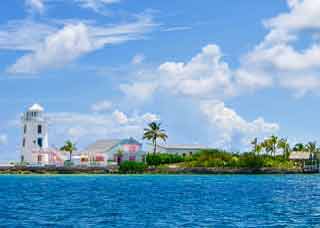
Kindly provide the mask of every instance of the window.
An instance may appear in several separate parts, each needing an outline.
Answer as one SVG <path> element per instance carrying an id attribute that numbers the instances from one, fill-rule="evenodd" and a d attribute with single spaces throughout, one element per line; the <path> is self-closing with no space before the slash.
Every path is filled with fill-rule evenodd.
<path id="1" fill-rule="evenodd" d="M 22 146 L 25 147 L 26 141 L 24 137 L 23 139 Z"/>
<path id="2" fill-rule="evenodd" d="M 24 126 L 24 134 L 26 134 L 27 130 L 27 126 L 25 124 Z"/>
<path id="3" fill-rule="evenodd" d="M 24 156 L 22 154 L 21 158 L 21 162 L 24 162 Z"/>
<path id="4" fill-rule="evenodd" d="M 129 158 L 130 161 L 135 161 L 136 160 L 136 156 L 132 155 L 130 155 Z"/>
<path id="5" fill-rule="evenodd" d="M 37 143 L 40 148 L 44 147 L 43 146 L 43 139 L 42 138 L 38 138 Z"/>
<path id="6" fill-rule="evenodd" d="M 38 125 L 38 134 L 41 134 L 42 132 L 42 126 L 40 125 Z"/>

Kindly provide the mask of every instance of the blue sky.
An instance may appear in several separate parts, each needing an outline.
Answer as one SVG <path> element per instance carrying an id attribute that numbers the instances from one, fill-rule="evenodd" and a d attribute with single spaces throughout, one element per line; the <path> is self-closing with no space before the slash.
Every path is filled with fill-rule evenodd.
<path id="1" fill-rule="evenodd" d="M 143 128 L 149 121 L 160 120 L 169 135 L 169 143 L 196 143 L 239 151 L 247 148 L 249 140 L 256 136 L 262 139 L 274 133 L 288 138 L 290 142 L 319 140 L 317 119 L 319 112 L 318 106 L 320 82 L 319 72 L 320 44 L 320 1 L 310 0 L 229 1 L 221 0 L 186 0 L 164 1 L 127 0 L 6 0 L 1 5 L 0 26 L 0 143 L 1 161 L 15 160 L 19 157 L 20 135 L 19 115 L 34 103 L 40 103 L 45 109 L 50 120 L 49 145 L 60 146 L 67 138 L 76 141 L 80 149 L 97 139 L 106 138 L 141 137 Z"/>

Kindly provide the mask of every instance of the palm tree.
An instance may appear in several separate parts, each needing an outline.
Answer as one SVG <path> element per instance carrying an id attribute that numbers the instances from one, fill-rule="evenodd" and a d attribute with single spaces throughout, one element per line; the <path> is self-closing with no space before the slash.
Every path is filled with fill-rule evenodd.
<path id="1" fill-rule="evenodd" d="M 258 139 L 256 138 L 254 138 L 252 142 L 251 140 L 251 145 L 253 145 L 253 150 L 252 150 L 255 154 L 259 153 L 257 151 L 258 143 Z"/>
<path id="2" fill-rule="evenodd" d="M 167 134 L 166 134 L 164 129 L 161 129 L 161 123 L 153 122 L 152 122 L 148 124 L 148 128 L 145 128 L 144 131 L 143 139 L 151 140 L 154 148 L 153 148 L 154 150 L 153 152 L 155 155 L 156 151 L 157 143 L 157 139 L 160 139 L 164 141 L 168 138 Z"/>
<path id="3" fill-rule="evenodd" d="M 122 161 L 123 153 L 124 153 L 122 149 L 118 149 L 116 154 L 117 158 L 117 164 L 120 165 Z"/>
<path id="4" fill-rule="evenodd" d="M 293 147 L 293 151 L 304 151 L 306 148 L 304 144 L 302 143 L 298 143 L 294 145 L 296 146 Z"/>
<path id="5" fill-rule="evenodd" d="M 271 149 L 273 156 L 275 156 L 277 143 L 278 143 L 278 137 L 273 135 L 269 138 L 269 144 L 270 142 Z"/>
<path id="6" fill-rule="evenodd" d="M 315 153 L 317 150 L 316 142 L 310 142 L 306 145 L 306 149 L 311 153 Z"/>
<path id="7" fill-rule="evenodd" d="M 276 148 L 281 149 L 283 150 L 283 154 L 284 158 L 288 158 L 290 153 L 290 146 L 287 140 L 288 139 L 282 138 L 278 141 L 277 146 L 278 147 Z"/>
<path id="8" fill-rule="evenodd" d="M 267 155 L 268 154 L 272 151 L 272 148 L 268 139 L 266 139 L 260 144 L 263 149 L 264 147 L 264 149 Z"/>
<path id="9" fill-rule="evenodd" d="M 76 147 L 75 143 L 73 143 L 69 140 L 65 142 L 64 146 L 59 149 L 63 151 L 69 152 L 70 156 L 69 157 L 69 161 L 71 161 L 71 159 L 73 151 L 77 150 Z"/>

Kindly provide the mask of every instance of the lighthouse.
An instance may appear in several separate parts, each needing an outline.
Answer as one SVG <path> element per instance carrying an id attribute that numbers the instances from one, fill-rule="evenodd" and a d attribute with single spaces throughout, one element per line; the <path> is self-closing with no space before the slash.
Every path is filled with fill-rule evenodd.
<path id="1" fill-rule="evenodd" d="M 33 164 L 37 162 L 33 157 L 33 153 L 37 153 L 46 150 L 48 147 L 48 122 L 44 115 L 44 109 L 38 104 L 34 104 L 23 114 L 21 119 L 22 125 L 21 158 L 21 162 L 27 162 L 25 163 Z"/>

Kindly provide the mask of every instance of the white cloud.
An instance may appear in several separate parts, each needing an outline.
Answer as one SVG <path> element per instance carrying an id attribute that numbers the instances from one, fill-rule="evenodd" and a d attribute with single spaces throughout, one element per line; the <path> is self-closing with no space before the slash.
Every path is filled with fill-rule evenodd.
<path id="1" fill-rule="evenodd" d="M 81 23 L 80 23 L 76 25 L 69 25 L 65 27 L 61 30 L 54 34 L 48 37 L 42 45 L 32 53 L 26 55 L 22 57 L 13 65 L 7 70 L 11 73 L 36 73 L 48 68 L 53 68 L 60 67 L 65 64 L 72 61 L 80 56 L 93 50 L 99 48 L 91 41 L 87 26 Z"/>
<path id="2" fill-rule="evenodd" d="M 83 142 L 87 143 L 98 138 L 122 138 L 131 136 L 140 139 L 142 136 L 145 125 L 151 120 L 156 120 L 161 119 L 156 115 L 151 113 L 147 113 L 140 115 L 134 115 L 130 116 L 118 110 L 113 111 L 113 112 L 101 114 L 95 113 L 71 113 L 67 112 L 53 113 L 48 113 L 48 117 L 50 121 L 50 137 L 57 138 L 66 137 L 64 138 L 70 137 L 73 139 L 78 141 L 83 140 Z"/>
<path id="3" fill-rule="evenodd" d="M 80 22 L 75 24 L 68 24 L 58 31 L 47 36 L 40 45 L 35 45 L 35 42 L 27 43 L 21 46 L 26 46 L 30 49 L 33 48 L 32 52 L 25 55 L 18 59 L 17 62 L 8 68 L 8 72 L 15 74 L 19 73 L 26 74 L 38 73 L 46 69 L 57 68 L 61 67 L 88 53 L 102 48 L 107 45 L 117 44 L 132 40 L 141 39 L 145 33 L 155 26 L 150 17 L 146 16 L 140 16 L 136 22 L 108 27 L 96 26 Z M 14 43 L 7 40 L 1 39 L 1 32 L 0 34 L 0 46 L 8 46 L 12 48 Z M 10 35 L 11 33 L 7 31 L 5 34 Z"/>
<path id="4" fill-rule="evenodd" d="M 201 102 L 200 108 L 202 112 L 207 118 L 211 125 L 218 135 L 219 140 L 218 142 L 219 146 L 228 147 L 232 147 L 232 145 L 240 144 L 245 145 L 249 142 L 248 141 L 254 137 L 260 136 L 261 137 L 275 133 L 279 130 L 279 125 L 275 123 L 267 123 L 264 119 L 260 117 L 252 121 L 248 121 L 240 116 L 233 110 L 225 106 L 223 102 L 215 100 L 209 100 Z"/>
<path id="5" fill-rule="evenodd" d="M 110 110 L 112 106 L 112 102 L 107 100 L 102 100 L 104 101 L 100 101 L 96 103 L 91 106 L 91 110 L 95 112 L 99 112 L 106 111 Z"/>
<path id="6" fill-rule="evenodd" d="M 120 0 L 75 0 L 76 2 L 80 4 L 80 6 L 94 10 L 96 12 L 100 12 L 100 11 L 105 5 L 116 4 L 114 3 L 119 3 L 122 1 Z"/>
<path id="7" fill-rule="evenodd" d="M 120 89 L 126 96 L 128 98 L 133 101 L 139 102 L 143 102 L 149 99 L 153 94 L 157 87 L 157 84 L 152 82 L 134 82 L 130 84 L 120 84 Z"/>
<path id="8" fill-rule="evenodd" d="M 142 54 L 138 54 L 136 55 L 132 58 L 132 59 L 131 63 L 135 65 L 140 64 L 145 60 L 145 56 Z"/>
<path id="9" fill-rule="evenodd" d="M 308 75 L 296 76 L 291 75 L 284 77 L 280 78 L 280 85 L 285 88 L 292 90 L 294 95 L 298 98 L 302 97 L 308 93 L 314 93 L 319 95 L 320 93 L 320 78 L 317 76 L 312 75 Z"/>
<path id="10" fill-rule="evenodd" d="M 0 27 L 0 49 L 7 50 L 31 51 L 35 51 L 40 47 L 42 42 L 44 42 L 45 38 L 51 35 L 56 32 L 57 32 L 57 28 L 53 26 L 36 22 L 31 20 L 24 20 L 22 21 L 11 21 L 6 25 Z"/>
<path id="11" fill-rule="evenodd" d="M 129 120 L 128 121 L 128 117 L 124 113 L 119 111 L 120 110 L 116 110 L 113 112 L 113 116 L 117 123 L 122 124 L 127 124 Z"/>
<path id="12" fill-rule="evenodd" d="M 320 59 L 320 45 L 317 39 L 312 38 L 318 34 L 320 27 L 320 1 L 308 0 L 288 0 L 289 12 L 282 13 L 264 22 L 265 26 L 269 29 L 269 33 L 265 37 L 261 43 L 257 45 L 254 49 L 245 56 L 244 61 L 245 66 L 264 74 L 277 79 L 277 86 L 292 90 L 296 97 L 300 97 L 310 92 L 318 94 L 320 76 L 317 76 L 320 68 L 319 57 Z M 304 48 L 300 48 L 296 44 L 301 37 L 306 38 L 311 38 L 306 44 Z"/>
<path id="13" fill-rule="evenodd" d="M 147 114 L 142 115 L 142 119 L 147 122 L 152 122 L 161 120 L 160 119 L 160 117 L 158 115 L 150 113 L 145 113 Z"/>
<path id="14" fill-rule="evenodd" d="M 30 10 L 35 11 L 41 14 L 44 12 L 45 8 L 43 0 L 26 0 L 26 4 L 28 8 L 29 6 Z"/>
<path id="15" fill-rule="evenodd" d="M 281 14 L 265 22 L 266 26 L 271 28 L 275 30 L 296 31 L 308 29 L 316 29 L 320 28 L 320 1 L 316 0 L 288 0 L 288 4 L 290 8 L 290 12 Z"/>
<path id="16" fill-rule="evenodd" d="M 8 138 L 6 134 L 0 134 L 0 145 L 2 145 L 7 144 L 8 140 Z"/>
<path id="17" fill-rule="evenodd" d="M 222 56 L 220 49 L 217 45 L 208 45 L 203 48 L 201 52 L 191 59 L 188 63 L 178 62 L 167 62 L 159 66 L 160 77 L 160 81 L 163 86 L 168 88 L 168 89 L 180 94 L 192 96 L 198 96 L 198 97 L 217 94 L 228 95 L 233 94 L 233 90 L 231 80 L 232 74 L 227 63 L 226 63 L 221 60 Z"/>
<path id="18" fill-rule="evenodd" d="M 223 99 L 259 89 L 269 87 L 273 85 L 273 81 L 272 77 L 264 72 L 249 66 L 242 66 L 237 69 L 231 69 L 223 59 L 223 55 L 219 47 L 215 44 L 210 44 L 202 48 L 201 52 L 197 54 L 187 62 L 165 62 L 161 64 L 155 69 L 140 70 L 131 77 L 132 82 L 120 84 L 120 89 L 125 95 L 133 100 L 144 102 L 153 95 L 156 91 L 161 90 L 176 95 L 180 95 L 191 98 L 198 99 L 208 98 Z"/>

